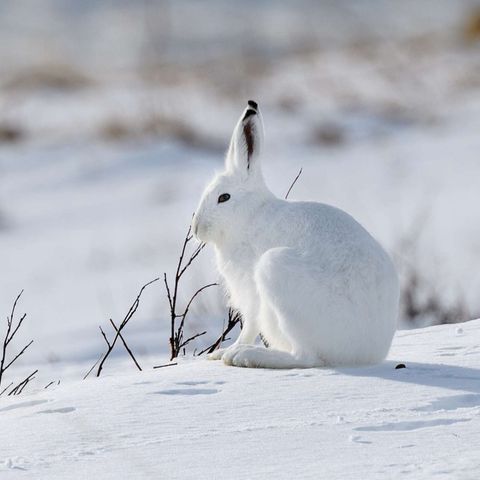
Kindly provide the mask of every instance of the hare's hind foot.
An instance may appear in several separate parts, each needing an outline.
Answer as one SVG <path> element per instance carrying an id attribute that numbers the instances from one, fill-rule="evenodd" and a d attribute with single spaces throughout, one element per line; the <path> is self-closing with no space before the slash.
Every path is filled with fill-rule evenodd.
<path id="1" fill-rule="evenodd" d="M 310 368 L 320 366 L 320 362 L 316 362 L 309 358 L 305 357 L 298 357 L 286 352 L 254 345 L 239 345 L 228 349 L 225 353 L 222 358 L 225 364 L 238 367 L 259 368 L 283 369 L 298 368 Z"/>

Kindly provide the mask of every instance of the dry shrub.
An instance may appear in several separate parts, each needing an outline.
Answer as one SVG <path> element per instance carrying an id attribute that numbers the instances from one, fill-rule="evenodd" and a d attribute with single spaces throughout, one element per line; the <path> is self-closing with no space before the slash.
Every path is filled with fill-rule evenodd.
<path id="1" fill-rule="evenodd" d="M 295 113 L 299 111 L 301 107 L 301 101 L 297 97 L 293 96 L 286 95 L 281 97 L 277 101 L 277 105 L 279 109 L 286 113 Z"/>
<path id="2" fill-rule="evenodd" d="M 41 89 L 64 90 L 74 90 L 90 86 L 93 83 L 91 79 L 70 65 L 62 64 L 51 64 L 26 69 L 11 77 L 4 85 L 5 88 L 13 90 L 30 90 Z"/>
<path id="3" fill-rule="evenodd" d="M 402 286 L 401 295 L 401 315 L 405 321 L 415 327 L 420 326 L 457 323 L 469 320 L 470 317 L 468 309 L 463 298 L 459 296 L 452 304 L 445 303 L 444 295 L 427 282 L 419 273 L 412 268 Z"/>
<path id="4" fill-rule="evenodd" d="M 212 150 L 216 151 L 222 148 L 214 139 L 207 137 L 189 125 L 177 119 L 169 118 L 159 115 L 153 115 L 140 122 L 136 123 L 132 120 L 116 118 L 112 118 L 106 122 L 100 128 L 100 134 L 101 138 L 111 141 L 122 141 L 130 139 L 140 139 L 150 137 L 157 137 L 165 139 L 172 139 L 188 147 L 198 149 Z"/>
<path id="5" fill-rule="evenodd" d="M 337 146 L 342 145 L 345 141 L 345 132 L 343 128 L 339 125 L 335 123 L 330 122 L 326 122 L 319 125 L 313 130 L 312 139 L 313 143 L 318 144 L 324 146 Z"/>
<path id="6" fill-rule="evenodd" d="M 423 272 L 420 259 L 422 255 L 420 248 L 420 241 L 428 221 L 429 215 L 428 211 L 422 211 L 413 222 L 407 234 L 400 238 L 396 258 L 401 280 L 400 317 L 412 327 L 418 327 L 467 321 L 472 318 L 471 313 L 467 307 L 464 296 L 459 292 L 453 300 L 448 289 L 442 286 L 439 280 L 434 280 Z M 436 278 L 441 279 L 440 274 Z"/>
<path id="7" fill-rule="evenodd" d="M 138 134 L 133 126 L 125 121 L 116 118 L 112 118 L 106 122 L 100 128 L 100 137 L 109 141 L 117 141 L 124 140 L 129 138 L 138 136 Z"/>
<path id="8" fill-rule="evenodd" d="M 20 349 L 12 350 L 12 342 L 21 328 L 23 323 L 28 314 L 18 315 L 16 314 L 17 305 L 23 293 L 23 289 L 15 299 L 9 315 L 7 315 L 6 322 L 6 327 L 2 336 L 2 340 L 0 344 L 0 396 L 4 394 L 9 396 L 21 394 L 27 385 L 34 379 L 38 369 L 35 370 L 29 375 L 17 384 L 13 380 L 5 387 L 1 384 L 5 378 L 5 374 L 28 349 L 32 345 L 33 340 L 27 343 Z"/>
<path id="9" fill-rule="evenodd" d="M 0 125 L 0 143 L 15 143 L 20 141 L 24 139 L 25 135 L 25 131 L 18 126 L 10 123 L 2 122 Z"/>
<path id="10" fill-rule="evenodd" d="M 465 40 L 469 43 L 477 42 L 480 41 L 480 9 L 478 8 L 470 13 L 466 21 L 462 32 L 464 40 Z"/>

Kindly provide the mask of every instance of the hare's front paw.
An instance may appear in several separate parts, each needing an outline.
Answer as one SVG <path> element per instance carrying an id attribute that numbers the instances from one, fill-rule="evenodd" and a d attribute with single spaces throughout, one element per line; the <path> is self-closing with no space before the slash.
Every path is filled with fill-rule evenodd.
<path id="1" fill-rule="evenodd" d="M 210 360 L 221 360 L 223 356 L 227 349 L 225 348 L 221 348 L 223 349 L 218 349 L 211 353 L 207 355 L 207 359 Z"/>
<path id="2" fill-rule="evenodd" d="M 233 366 L 242 367 L 258 367 L 260 364 L 261 356 L 262 352 L 259 351 L 265 348 L 252 345 L 239 345 L 232 348 L 227 349 L 225 353 L 222 358 L 225 364 Z"/>

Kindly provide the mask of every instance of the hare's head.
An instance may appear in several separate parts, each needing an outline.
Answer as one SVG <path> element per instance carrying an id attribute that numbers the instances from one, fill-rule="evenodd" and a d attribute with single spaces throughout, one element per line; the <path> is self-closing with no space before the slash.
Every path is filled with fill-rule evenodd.
<path id="1" fill-rule="evenodd" d="M 263 142 L 263 124 L 259 108 L 256 102 L 250 100 L 247 107 L 242 114 L 234 130 L 225 162 L 225 170 L 217 175 L 205 189 L 193 220 L 193 229 L 196 236 L 202 241 L 220 244 L 229 237 L 237 235 L 261 202 L 271 194 L 264 183 L 259 159 L 260 152 Z"/>

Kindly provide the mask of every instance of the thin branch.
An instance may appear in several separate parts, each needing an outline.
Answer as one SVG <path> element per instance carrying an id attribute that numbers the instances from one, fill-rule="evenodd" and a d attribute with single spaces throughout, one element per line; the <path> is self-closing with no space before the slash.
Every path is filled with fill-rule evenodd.
<path id="1" fill-rule="evenodd" d="M 127 351 L 140 371 L 141 369 L 138 363 L 133 355 L 121 333 L 122 329 L 126 326 L 136 312 L 140 303 L 140 299 L 145 289 L 145 288 L 161 279 L 158 277 L 142 286 L 137 296 L 133 302 L 124 318 L 118 328 L 110 318 L 110 321 L 114 328 L 116 333 L 112 341 L 110 343 L 104 334 L 102 329 L 100 327 L 108 346 L 106 353 L 102 356 L 98 367 L 96 376 L 99 377 L 103 368 L 104 363 L 112 351 L 118 339 L 120 338 Z M 90 372 L 89 371 L 84 378 L 86 378 Z"/>
<path id="2" fill-rule="evenodd" d="M 25 319 L 27 314 L 25 313 L 20 319 L 17 325 L 13 331 L 10 335 L 6 342 L 7 347 L 8 345 L 15 335 Z M 11 325 L 11 320 L 10 323 Z"/>
<path id="3" fill-rule="evenodd" d="M 124 338 L 115 324 L 111 318 L 110 322 L 115 330 L 118 334 L 125 348 L 129 354 L 136 366 L 137 366 L 138 370 L 142 371 L 142 369 L 136 359 L 133 353 L 127 344 Z"/>
<path id="4" fill-rule="evenodd" d="M 34 375 L 34 374 L 38 372 L 38 370 L 36 370 L 28 377 L 25 380 L 20 388 L 17 392 L 16 395 L 20 395 L 25 387 L 26 387 L 29 382 L 35 378 Z"/>
<path id="5" fill-rule="evenodd" d="M 219 284 L 215 283 L 211 283 L 204 286 L 197 290 L 193 295 L 189 301 L 183 313 L 179 315 L 176 315 L 177 318 L 181 318 L 182 319 L 179 326 L 179 330 L 182 331 L 184 326 L 186 316 L 187 316 L 189 309 L 194 299 L 204 290 L 213 286 L 217 286 Z"/>
<path id="6" fill-rule="evenodd" d="M 14 300 L 10 314 L 7 318 L 7 326 L 1 349 L 0 368 L 0 385 L 2 384 L 2 380 L 5 373 L 26 351 L 34 341 L 32 340 L 27 344 L 8 362 L 7 359 L 7 348 L 18 332 L 26 317 L 26 314 L 23 314 L 16 323 L 15 316 L 18 303 L 23 293 L 23 289 Z M 7 395 L 16 394 L 20 394 L 31 379 L 38 370 L 37 370 L 21 382 L 10 391 Z M 1 391 L 0 395 L 4 394 L 15 382 L 11 382 L 8 386 Z"/>
<path id="7" fill-rule="evenodd" d="M 227 340 L 227 336 L 234 327 L 239 323 L 241 323 L 242 319 L 240 312 L 237 311 L 229 307 L 228 316 L 228 320 L 227 325 L 224 329 L 222 333 L 214 343 L 200 352 L 198 355 L 199 356 L 205 353 L 212 353 L 219 348 L 222 343 Z"/>
<path id="8" fill-rule="evenodd" d="M 156 369 L 168 367 L 178 365 L 178 363 L 176 362 L 173 363 L 161 365 L 155 366 L 154 365 L 153 369 Z"/>
<path id="9" fill-rule="evenodd" d="M 149 282 L 142 286 L 136 298 L 132 304 L 129 310 L 125 316 L 122 322 L 121 321 L 120 330 L 127 323 L 136 311 L 139 305 L 139 302 L 145 288 L 152 284 L 156 282 L 161 278 L 157 277 Z"/>
<path id="10" fill-rule="evenodd" d="M 191 232 L 191 224 L 190 224 L 182 246 L 181 252 L 177 266 L 176 272 L 175 276 L 177 280 L 180 279 L 183 274 L 184 270 L 182 270 L 183 259 L 184 257 L 187 245 L 191 240 L 192 239 Z"/>
<path id="11" fill-rule="evenodd" d="M 179 277 L 180 278 L 189 267 L 205 247 L 207 245 L 203 242 L 192 254 L 186 265 L 184 267 L 180 272 Z"/>
<path id="12" fill-rule="evenodd" d="M 12 381 L 11 383 L 0 392 L 0 396 L 1 396 L 7 391 L 9 387 L 13 385 L 14 382 Z"/>
<path id="13" fill-rule="evenodd" d="M 24 291 L 23 288 L 17 296 L 13 304 L 10 316 L 10 321 L 13 321 L 17 304 Z"/>
<path id="14" fill-rule="evenodd" d="M 101 326 L 99 326 L 99 329 L 106 343 L 108 348 L 111 348 L 111 346 L 106 335 Z"/>
<path id="15" fill-rule="evenodd" d="M 174 308 L 173 307 L 172 299 L 170 291 L 168 282 L 166 273 L 164 273 L 164 283 L 166 288 L 168 301 L 170 306 L 170 309 Z"/>
<path id="16" fill-rule="evenodd" d="M 17 296 L 13 303 L 11 311 L 10 316 L 7 316 L 7 327 L 4 338 L 2 346 L 2 354 L 0 360 L 0 385 L 1 385 L 4 372 L 7 368 L 4 368 L 5 363 L 7 354 L 7 347 L 14 335 L 10 335 L 11 330 L 14 320 L 15 312 L 17 304 L 23 292 L 23 289 Z M 18 329 L 19 328 L 15 328 L 14 330 L 15 334 Z"/>
<path id="17" fill-rule="evenodd" d="M 190 341 L 194 340 L 194 339 L 204 335 L 208 332 L 204 331 L 200 333 L 198 333 L 190 337 L 182 343 L 179 346 L 180 349 L 187 345 Z"/>
<path id="18" fill-rule="evenodd" d="M 33 372 L 9 392 L 8 396 L 21 394 L 23 390 L 30 381 L 34 378 L 36 378 L 34 376 L 38 371 L 38 369 Z"/>
<path id="19" fill-rule="evenodd" d="M 90 369 L 83 378 L 84 381 L 94 369 L 101 360 L 103 358 L 103 354 L 102 354 Z"/>
<path id="20" fill-rule="evenodd" d="M 192 225 L 190 224 L 183 241 L 178 262 L 176 266 L 174 281 L 171 287 L 168 281 L 167 274 L 164 272 L 164 282 L 170 310 L 170 336 L 169 340 L 170 350 L 170 360 L 176 358 L 188 343 L 198 337 L 205 333 L 197 334 L 183 341 L 185 321 L 193 301 L 203 290 L 218 284 L 212 283 L 204 286 L 198 289 L 191 297 L 182 313 L 178 313 L 177 309 L 179 288 L 181 279 L 185 273 L 205 247 L 205 243 L 199 244 L 186 260 L 187 247 L 189 243 L 193 238 L 192 232 Z"/>
<path id="21" fill-rule="evenodd" d="M 210 283 L 198 289 L 193 295 L 187 305 L 185 309 L 183 314 L 179 315 L 184 318 L 185 318 L 194 299 L 204 290 L 213 286 L 218 286 L 218 283 Z"/>
<path id="22" fill-rule="evenodd" d="M 290 186 L 284 198 L 287 199 L 293 187 L 296 183 L 303 171 L 303 167 L 302 169 L 301 167 L 297 175 Z"/>
<path id="23" fill-rule="evenodd" d="M 33 342 L 33 340 L 31 340 L 13 359 L 3 368 L 3 372 L 4 372 L 21 356 Z"/>

